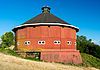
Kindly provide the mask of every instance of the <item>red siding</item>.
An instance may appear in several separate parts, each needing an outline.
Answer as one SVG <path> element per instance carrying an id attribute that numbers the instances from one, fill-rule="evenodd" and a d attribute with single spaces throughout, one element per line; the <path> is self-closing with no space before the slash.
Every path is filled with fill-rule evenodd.
<path id="1" fill-rule="evenodd" d="M 45 38 L 43 37 L 49 37 L 49 30 L 48 26 L 42 26 L 40 27 L 41 31 L 41 37 Z"/>
<path id="2" fill-rule="evenodd" d="M 57 26 L 50 26 L 48 33 L 49 31 L 49 37 L 58 38 L 60 38 L 61 34 L 61 27 Z"/>
<path id="3" fill-rule="evenodd" d="M 35 27 L 28 27 L 21 29 L 20 28 L 17 32 L 17 36 L 15 37 L 17 37 L 17 41 L 20 42 L 20 45 L 17 47 L 21 49 L 22 48 L 29 50 L 35 50 L 50 49 L 75 49 L 76 35 L 76 31 L 74 29 L 66 27 L 54 26 L 49 26 L 51 27 L 45 26 L 39 26 Z M 47 43 L 44 45 L 39 45 L 38 42 L 39 40 L 43 40 Z M 61 42 L 61 44 L 54 44 L 54 40 L 60 40 Z M 24 43 L 25 41 L 29 41 L 32 43 L 30 45 L 26 46 Z M 71 45 L 67 45 L 67 41 L 71 41 L 73 43 Z"/>

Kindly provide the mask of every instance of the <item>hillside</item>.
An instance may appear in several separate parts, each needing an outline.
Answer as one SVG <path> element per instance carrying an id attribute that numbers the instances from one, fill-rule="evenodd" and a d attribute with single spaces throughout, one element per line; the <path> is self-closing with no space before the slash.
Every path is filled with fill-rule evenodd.
<path id="1" fill-rule="evenodd" d="M 34 61 L 28 60 L 13 56 L 2 54 L 4 53 L 0 53 L 0 70 L 100 70 L 92 67 L 81 67 L 80 65 L 80 67 L 68 65 L 61 64 L 55 63 L 41 62 Z"/>
<path id="2" fill-rule="evenodd" d="M 82 58 L 83 62 L 83 66 L 89 67 L 92 66 L 90 67 L 95 67 L 100 69 L 100 59 L 93 56 L 85 53 L 81 53 Z"/>

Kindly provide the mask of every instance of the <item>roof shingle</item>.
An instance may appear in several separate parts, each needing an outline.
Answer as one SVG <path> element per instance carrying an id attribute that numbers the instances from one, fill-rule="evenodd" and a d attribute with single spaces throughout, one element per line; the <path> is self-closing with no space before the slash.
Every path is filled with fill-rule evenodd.
<path id="1" fill-rule="evenodd" d="M 57 23 L 68 24 L 70 24 L 57 17 L 50 13 L 42 13 L 33 18 L 24 23 L 25 24 L 40 23 Z"/>

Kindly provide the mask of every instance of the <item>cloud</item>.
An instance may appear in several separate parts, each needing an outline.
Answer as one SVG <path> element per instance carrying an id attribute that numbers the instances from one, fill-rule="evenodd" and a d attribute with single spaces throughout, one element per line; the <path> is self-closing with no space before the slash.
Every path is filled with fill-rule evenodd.
<path id="1" fill-rule="evenodd" d="M 100 41 L 96 40 L 91 41 L 98 45 L 100 45 Z"/>

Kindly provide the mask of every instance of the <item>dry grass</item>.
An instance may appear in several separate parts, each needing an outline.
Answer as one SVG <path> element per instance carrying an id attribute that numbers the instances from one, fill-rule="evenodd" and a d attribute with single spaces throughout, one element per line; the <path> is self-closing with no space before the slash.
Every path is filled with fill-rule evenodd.
<path id="1" fill-rule="evenodd" d="M 99 69 L 88 67 L 89 68 L 81 67 L 73 66 L 69 65 L 65 65 L 56 63 L 52 63 L 42 62 L 38 62 L 29 60 L 23 59 L 16 57 L 7 55 L 0 53 L 0 70 L 99 70 Z"/>

